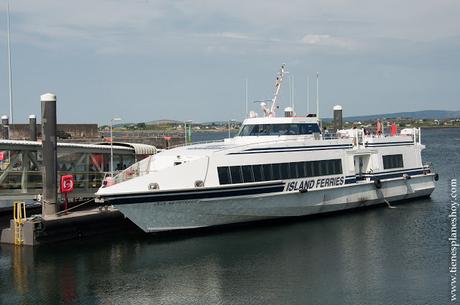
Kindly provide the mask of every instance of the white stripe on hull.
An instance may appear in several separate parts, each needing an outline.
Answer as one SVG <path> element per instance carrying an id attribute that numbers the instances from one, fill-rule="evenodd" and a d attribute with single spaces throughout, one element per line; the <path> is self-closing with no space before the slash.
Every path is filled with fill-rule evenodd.
<path id="1" fill-rule="evenodd" d="M 385 200 L 394 201 L 430 195 L 434 189 L 433 175 L 419 175 L 407 180 L 403 178 L 391 179 L 382 182 L 382 188 L 377 190 L 373 182 L 352 184 L 340 187 L 316 190 L 303 193 L 297 192 L 283 192 L 260 195 L 243 196 L 230 198 L 197 199 L 161 202 L 153 202 L 115 205 L 124 215 L 146 232 L 153 232 L 195 228 L 284 217 L 303 216 L 343 210 L 379 204 Z"/>

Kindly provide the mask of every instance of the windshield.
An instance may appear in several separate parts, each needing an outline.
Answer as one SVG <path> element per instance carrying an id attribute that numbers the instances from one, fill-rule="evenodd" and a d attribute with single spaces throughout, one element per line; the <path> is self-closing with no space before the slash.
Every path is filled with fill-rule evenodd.
<path id="1" fill-rule="evenodd" d="M 264 124 L 244 125 L 239 132 L 238 136 L 261 136 L 278 135 L 276 136 L 285 135 L 306 135 L 316 133 L 320 133 L 319 125 L 315 124 L 308 124 L 302 123 L 304 124 Z"/>

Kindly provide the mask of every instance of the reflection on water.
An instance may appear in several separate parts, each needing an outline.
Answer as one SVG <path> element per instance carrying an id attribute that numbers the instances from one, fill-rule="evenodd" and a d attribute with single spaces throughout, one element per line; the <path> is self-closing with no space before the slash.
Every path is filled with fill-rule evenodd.
<path id="1" fill-rule="evenodd" d="M 0 304 L 221 304 L 446 304 L 448 299 L 448 279 L 447 275 L 448 249 L 445 241 L 447 237 L 447 181 L 448 173 L 458 169 L 459 152 L 454 151 L 460 137 L 457 130 L 425 131 L 425 143 L 445 142 L 447 137 L 439 137 L 440 132 L 457 136 L 457 142 L 446 145 L 449 151 L 443 154 L 429 146 L 424 157 L 432 161 L 441 175 L 438 187 L 431 199 L 423 199 L 400 205 L 395 209 L 379 208 L 344 214 L 253 226 L 237 227 L 176 235 L 155 235 L 147 236 L 130 234 L 68 243 L 38 248 L 2 246 L 0 258 Z"/>

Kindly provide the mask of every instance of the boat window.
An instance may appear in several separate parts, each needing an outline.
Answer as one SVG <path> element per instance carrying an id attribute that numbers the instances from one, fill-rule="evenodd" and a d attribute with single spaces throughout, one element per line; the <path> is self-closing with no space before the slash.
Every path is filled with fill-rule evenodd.
<path id="1" fill-rule="evenodd" d="M 242 166 L 243 179 L 245 183 L 250 182 L 254 182 L 255 180 L 253 174 L 252 166 L 250 165 L 246 165 Z"/>
<path id="2" fill-rule="evenodd" d="M 334 174 L 335 172 L 335 163 L 333 162 L 327 162 L 327 174 L 330 175 Z"/>
<path id="3" fill-rule="evenodd" d="M 324 161 L 320 161 L 320 175 L 326 175 L 330 174 L 328 172 L 328 162 Z"/>
<path id="4" fill-rule="evenodd" d="M 230 174 L 229 167 L 218 167 L 218 171 L 219 183 L 222 185 L 227 184 L 231 184 Z"/>
<path id="5" fill-rule="evenodd" d="M 306 177 L 307 177 L 305 170 L 305 165 L 306 167 L 307 162 L 298 162 L 296 163 L 297 171 L 297 178 Z"/>
<path id="6" fill-rule="evenodd" d="M 401 168 L 405 167 L 404 166 L 403 163 L 403 159 L 402 154 L 396 154 L 392 155 L 386 155 L 382 156 L 384 169 Z"/>
<path id="7" fill-rule="evenodd" d="M 335 170 L 337 170 L 333 173 L 336 174 L 341 174 L 343 172 L 342 169 L 342 163 L 340 159 L 336 159 L 334 160 L 335 166 Z"/>
<path id="8" fill-rule="evenodd" d="M 321 175 L 320 170 L 320 161 L 311 161 L 312 165 L 312 176 L 319 176 Z"/>
<path id="9" fill-rule="evenodd" d="M 306 173 L 305 171 L 306 177 L 310 177 L 314 176 L 313 173 L 313 162 L 305 162 L 305 167 Z"/>
<path id="10" fill-rule="evenodd" d="M 224 167 L 218 167 L 218 175 L 220 185 L 235 183 L 247 183 L 254 182 L 292 179 L 312 177 L 342 174 L 342 163 L 341 159 L 334 159 L 330 160 L 310 161 L 287 163 L 283 163 L 265 164 Z M 398 162 L 402 162 L 402 155 L 392 155 L 389 157 L 395 157 L 391 160 L 385 157 L 387 163 L 396 161 L 396 165 L 403 165 Z M 401 157 L 400 161 L 397 160 Z M 390 164 L 394 166 L 395 164 Z"/>
<path id="11" fill-rule="evenodd" d="M 264 181 L 264 178 L 262 165 L 253 165 L 252 168 L 253 168 L 254 180 L 257 181 L 255 182 Z"/>
<path id="12" fill-rule="evenodd" d="M 271 130 L 270 135 L 298 135 L 299 133 L 299 124 L 273 124 L 275 125 L 271 125 Z"/>
<path id="13" fill-rule="evenodd" d="M 275 180 L 272 175 L 272 168 L 271 164 L 265 164 L 263 165 L 264 181 Z"/>
<path id="14" fill-rule="evenodd" d="M 260 132 L 259 129 L 259 125 L 247 125 L 243 126 L 238 135 L 241 136 L 258 136 Z"/>
<path id="15" fill-rule="evenodd" d="M 284 179 L 288 179 L 290 178 L 289 167 L 289 163 L 282 163 L 281 166 L 281 178 Z"/>
<path id="16" fill-rule="evenodd" d="M 230 171 L 232 183 L 243 183 L 243 179 L 241 170 L 241 166 L 231 166 L 230 169 Z"/>
<path id="17" fill-rule="evenodd" d="M 297 171 L 297 163 L 290 163 L 289 166 L 289 170 L 290 170 L 289 172 L 290 176 L 288 177 L 293 178 L 294 178 L 294 179 L 299 177 Z"/>
<path id="18" fill-rule="evenodd" d="M 303 123 L 299 124 L 265 124 L 245 125 L 242 127 L 238 135 L 239 136 L 265 136 L 272 135 L 270 136 L 278 135 L 276 136 L 287 135 L 304 135 L 316 133 L 320 133 L 320 130 L 318 124 L 310 124 Z"/>
<path id="19" fill-rule="evenodd" d="M 281 168 L 280 170 L 281 164 L 272 164 L 272 176 L 273 180 L 277 180 L 282 179 L 281 176 Z"/>
<path id="20" fill-rule="evenodd" d="M 316 124 L 301 124 L 300 127 L 301 127 L 300 134 L 307 134 L 320 133 L 320 129 L 318 125 Z"/>

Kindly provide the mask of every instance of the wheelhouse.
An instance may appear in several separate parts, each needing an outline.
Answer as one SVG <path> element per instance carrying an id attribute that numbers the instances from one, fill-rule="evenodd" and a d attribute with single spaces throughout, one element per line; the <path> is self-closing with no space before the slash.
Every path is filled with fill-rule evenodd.
<path id="1" fill-rule="evenodd" d="M 308 123 L 288 123 L 286 124 L 253 124 L 243 125 L 238 134 L 238 136 L 270 136 L 293 135 L 308 135 L 316 133 L 320 133 L 320 130 L 318 124 Z"/>

